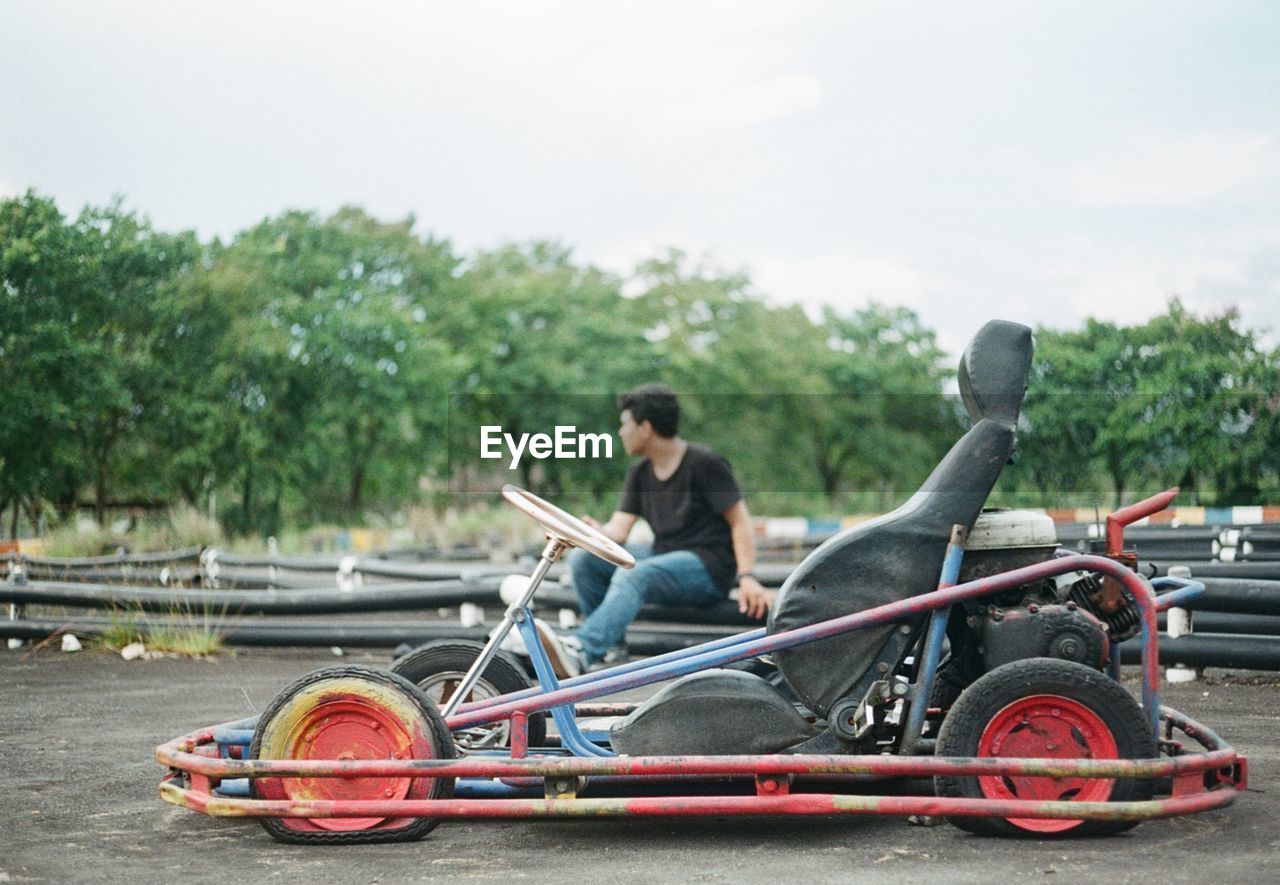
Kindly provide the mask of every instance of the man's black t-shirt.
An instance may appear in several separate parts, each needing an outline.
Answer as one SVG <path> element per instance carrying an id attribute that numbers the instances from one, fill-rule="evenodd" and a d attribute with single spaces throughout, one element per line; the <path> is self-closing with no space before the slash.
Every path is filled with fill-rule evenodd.
<path id="1" fill-rule="evenodd" d="M 672 477 L 664 481 L 657 479 L 650 458 L 644 458 L 631 466 L 626 477 L 618 510 L 645 518 L 655 532 L 654 550 L 655 554 L 684 550 L 694 552 L 702 561 L 714 583 L 725 592 L 735 584 L 736 568 L 730 528 L 722 513 L 743 498 L 728 461 L 708 446 L 691 442 Z"/>

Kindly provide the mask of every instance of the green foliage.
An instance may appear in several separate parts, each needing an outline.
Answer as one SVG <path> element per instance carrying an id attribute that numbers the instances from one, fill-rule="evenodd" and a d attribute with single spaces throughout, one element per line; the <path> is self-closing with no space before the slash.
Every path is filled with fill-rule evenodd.
<path id="1" fill-rule="evenodd" d="M 1182 501 L 1224 505 L 1264 499 L 1268 487 L 1274 492 L 1280 457 L 1276 444 L 1280 430 L 1280 371 L 1276 354 L 1261 349 L 1253 332 L 1241 329 L 1239 316 L 1232 312 L 1198 319 L 1173 299 L 1166 313 L 1132 329 L 1090 320 L 1080 333 L 1039 330 L 1017 466 L 1009 475 L 1029 480 L 1052 503 L 1067 505 L 1082 494 L 1110 495 L 1117 504 L 1176 484 L 1184 487 Z"/>
<path id="2" fill-rule="evenodd" d="M 23 499 L 33 515 L 47 501 L 65 516 L 75 507 L 83 489 L 88 486 L 100 517 L 117 478 L 128 477 L 148 456 L 145 440 L 167 394 L 158 371 L 156 343 L 168 287 L 199 255 L 194 236 L 156 234 L 145 220 L 123 210 L 118 201 L 103 209 L 86 209 L 76 221 L 68 222 L 50 201 L 31 193 L 0 203 L 0 367 L 10 405 L 0 425 L 0 458 L 3 462 L 0 499 Z"/>
<path id="3" fill-rule="evenodd" d="M 823 356 L 831 393 L 824 404 L 829 412 L 809 424 L 825 493 L 835 495 L 845 483 L 858 490 L 879 492 L 879 509 L 889 508 L 901 494 L 913 491 L 963 430 L 954 407 L 939 395 L 945 381 L 953 375 L 933 332 L 924 328 L 912 310 L 872 305 L 844 317 L 829 309 L 823 312 L 829 352 Z"/>
<path id="4" fill-rule="evenodd" d="M 179 624 L 157 623 L 151 625 L 147 638 L 144 642 L 148 650 L 186 656 L 206 656 L 220 654 L 224 648 L 225 627 L 218 623 L 193 619 Z"/>
<path id="5" fill-rule="evenodd" d="M 98 526 L 88 529 L 71 522 L 56 527 L 45 534 L 45 555 L 74 558 L 114 554 L 119 551 L 173 550 L 194 547 L 221 547 L 227 540 L 219 523 L 207 515 L 184 503 L 178 503 L 164 512 L 141 519 L 131 526 Z"/>
<path id="6" fill-rule="evenodd" d="M 461 259 L 446 241 L 416 232 L 415 218 L 384 222 L 350 206 L 328 216 L 290 210 L 223 242 L 161 233 L 117 202 L 67 219 L 50 199 L 30 193 L 0 202 L 0 375 L 7 396 L 0 412 L 0 514 L 69 525 L 78 509 L 146 514 L 127 536 L 55 529 L 51 552 L 85 554 L 127 546 L 235 545 L 247 533 L 296 537 L 303 526 L 416 523 L 425 542 L 448 520 L 476 540 L 518 532 L 490 512 L 498 486 L 513 480 L 570 508 L 608 513 L 626 467 L 620 448 L 611 460 L 522 460 L 518 471 L 479 457 L 479 427 L 493 424 L 516 436 L 571 424 L 586 433 L 610 432 L 618 421 L 617 394 L 644 382 L 665 381 L 681 393 L 684 436 L 710 443 L 730 457 L 756 513 L 835 515 L 893 507 L 914 490 L 967 425 L 955 399 L 944 395 L 952 370 L 934 335 L 911 310 L 878 305 L 811 316 L 798 307 L 771 305 L 743 273 L 693 261 L 676 249 L 642 262 L 626 280 L 579 262 L 557 242 L 509 244 Z M 1174 300 L 1165 314 L 1132 329 L 1092 320 L 1077 332 L 1040 329 L 1017 458 L 996 493 L 1001 502 L 1047 506 L 1128 499 L 1176 482 L 1201 504 L 1280 501 L 1280 365 L 1233 313 L 1197 318 Z"/>
<path id="7" fill-rule="evenodd" d="M 108 626 L 95 637 L 95 646 L 115 653 L 132 643 L 142 643 L 148 651 L 189 656 L 202 656 L 218 654 L 223 650 L 227 625 L 224 616 L 213 613 L 197 614 L 176 609 L 165 618 L 152 618 L 137 605 L 112 609 Z"/>
<path id="8" fill-rule="evenodd" d="M 30 193 L 0 204 L 0 375 L 5 382 L 6 404 L 0 412 L 0 498 L 70 500 L 83 479 L 70 439 L 76 416 L 74 410 L 77 394 L 74 382 L 89 345 L 77 339 L 73 325 L 74 307 L 85 287 L 86 272 L 79 258 L 86 250 L 81 231 L 66 222 L 52 202 Z"/>
<path id="9" fill-rule="evenodd" d="M 430 445 L 445 425 L 445 395 L 457 365 L 442 328 L 457 262 L 447 244 L 414 236 L 412 219 L 384 225 L 355 208 L 343 208 L 327 219 L 296 211 L 259 224 L 224 247 L 215 243 L 207 263 L 180 286 L 169 342 L 174 386 L 184 391 L 182 420 L 171 426 L 176 433 L 195 431 L 201 438 L 178 467 L 186 498 L 194 502 L 203 490 L 229 485 L 239 493 L 223 515 L 235 529 L 279 532 L 288 509 L 294 518 L 315 520 L 374 507 L 393 509 L 416 497 L 418 476 L 444 464 L 444 448 Z"/>
<path id="10" fill-rule="evenodd" d="M 108 626 L 96 637 L 96 645 L 110 651 L 118 651 L 126 646 L 138 642 L 146 642 L 146 632 L 144 626 L 145 613 L 136 608 L 113 608 L 110 613 Z"/>
<path id="11" fill-rule="evenodd" d="M 751 500 L 771 504 L 770 512 L 838 512 L 854 501 L 894 506 L 921 481 L 954 438 L 957 427 L 941 393 L 947 371 L 941 367 L 943 355 L 932 332 L 925 330 L 911 310 L 874 305 L 846 315 L 829 310 L 815 323 L 797 306 L 771 307 L 755 294 L 746 275 L 690 265 L 682 254 L 673 250 L 666 257 L 641 264 L 636 277 L 646 287 L 636 300 L 657 377 L 681 392 L 687 435 L 711 443 L 732 461 Z"/>
<path id="12" fill-rule="evenodd" d="M 122 546 L 129 550 L 172 550 L 195 547 L 202 548 L 222 546 L 226 539 L 220 524 L 206 513 L 184 502 L 169 507 L 166 511 L 137 520 L 124 535 L 116 546 Z"/>

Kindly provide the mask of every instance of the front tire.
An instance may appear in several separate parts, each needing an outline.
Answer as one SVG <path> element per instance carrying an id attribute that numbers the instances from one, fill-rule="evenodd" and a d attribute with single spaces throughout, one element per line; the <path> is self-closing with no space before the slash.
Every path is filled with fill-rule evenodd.
<path id="1" fill-rule="evenodd" d="M 269 760 L 320 760 L 451 759 L 455 756 L 452 739 L 436 708 L 413 683 L 385 671 L 363 667 L 336 667 L 319 670 L 300 678 L 283 690 L 258 719 L 250 749 L 250 758 Z M 253 778 L 251 788 L 254 798 L 269 800 L 324 800 L 447 799 L 453 795 L 453 778 L 398 777 L 360 778 L 275 778 Z M 439 821 L 426 818 L 259 818 L 262 825 L 277 841 L 298 844 L 358 844 L 413 841 L 427 834 Z"/>
<path id="2" fill-rule="evenodd" d="M 1101 672 L 1077 663 L 1045 657 L 1011 662 L 983 675 L 959 696 L 939 729 L 937 756 L 1087 759 L 1148 759 L 1158 755 L 1154 737 L 1139 705 L 1124 688 Z M 976 799 L 1028 799 L 1044 801 L 1146 801 L 1152 797 L 1152 783 L 1148 780 L 1118 779 L 980 776 L 935 776 L 937 796 Z M 1046 837 L 1113 834 L 1136 826 L 1136 821 L 955 817 L 948 819 L 957 827 L 979 835 Z"/>

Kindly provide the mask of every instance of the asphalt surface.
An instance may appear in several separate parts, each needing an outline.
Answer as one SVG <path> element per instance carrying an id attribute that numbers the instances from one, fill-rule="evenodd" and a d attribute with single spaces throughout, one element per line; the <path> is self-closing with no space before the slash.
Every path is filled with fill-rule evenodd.
<path id="1" fill-rule="evenodd" d="M 1141 825 L 1127 834 L 1106 838 L 1058 841 L 982 839 L 948 826 L 916 827 L 901 819 L 875 817 L 444 822 L 421 842 L 402 845 L 320 848 L 275 844 L 254 821 L 209 818 L 159 802 L 155 789 L 163 771 L 152 756 L 156 744 L 199 727 L 262 711 L 281 687 L 309 670 L 339 662 L 328 653 L 251 651 L 209 660 L 167 658 L 128 662 L 104 652 L 0 651 L 0 882 L 226 882 L 230 881 L 399 882 L 434 880 L 525 880 L 553 882 L 982 882 L 1019 877 L 1064 881 L 1253 883 L 1280 880 L 1280 792 L 1272 788 L 1280 768 L 1276 737 L 1280 721 L 1280 674 L 1209 672 L 1209 681 L 1165 688 L 1161 700 L 1208 725 L 1249 756 L 1251 789 L 1226 810 Z M 385 665 L 386 656 L 353 654 L 341 662 Z"/>

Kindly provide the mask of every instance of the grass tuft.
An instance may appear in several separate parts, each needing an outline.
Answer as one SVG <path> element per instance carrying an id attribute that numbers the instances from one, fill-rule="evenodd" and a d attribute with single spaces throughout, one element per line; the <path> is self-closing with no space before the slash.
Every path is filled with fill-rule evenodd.
<path id="1" fill-rule="evenodd" d="M 95 646 L 116 653 L 129 644 L 140 642 L 150 651 L 176 654 L 186 656 L 206 656 L 218 654 L 224 650 L 224 639 L 228 626 L 225 613 L 207 612 L 194 613 L 176 607 L 170 611 L 167 620 L 153 620 L 139 605 L 123 609 L 113 608 L 110 617 L 111 623 L 95 640 Z"/>

